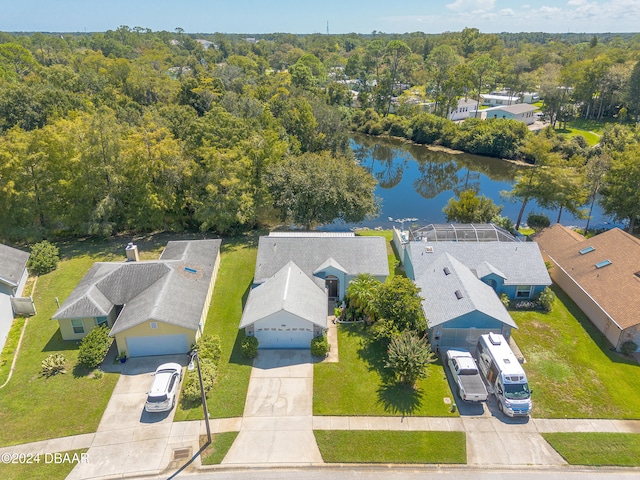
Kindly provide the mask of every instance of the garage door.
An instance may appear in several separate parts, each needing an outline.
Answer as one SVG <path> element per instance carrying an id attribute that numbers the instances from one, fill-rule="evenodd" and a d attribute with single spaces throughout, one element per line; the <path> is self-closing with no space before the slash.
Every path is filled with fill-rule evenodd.
<path id="1" fill-rule="evenodd" d="M 181 353 L 188 353 L 189 347 L 186 335 L 181 334 L 177 335 L 150 336 L 132 337 L 126 337 L 127 349 L 127 355 L 131 357 L 161 355 Z"/>
<path id="2" fill-rule="evenodd" d="M 254 334 L 259 342 L 259 348 L 266 349 L 309 349 L 311 341 L 313 337 L 313 331 L 309 330 L 261 329 L 256 329 Z"/>

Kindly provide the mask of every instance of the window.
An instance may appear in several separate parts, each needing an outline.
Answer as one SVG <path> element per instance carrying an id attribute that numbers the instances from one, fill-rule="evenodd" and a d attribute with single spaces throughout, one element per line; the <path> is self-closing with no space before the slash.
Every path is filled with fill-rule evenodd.
<path id="1" fill-rule="evenodd" d="M 76 334 L 81 334 L 85 333 L 84 327 L 82 319 L 72 319 L 71 322 L 73 328 L 73 332 Z"/>
<path id="2" fill-rule="evenodd" d="M 525 286 L 517 286 L 516 289 L 516 298 L 530 298 L 531 294 L 532 287 L 528 285 L 523 285 Z"/>
<path id="3" fill-rule="evenodd" d="M 157 322 L 150 322 L 150 328 L 153 329 L 157 329 L 158 327 L 158 326 Z"/>
<path id="4" fill-rule="evenodd" d="M 103 326 L 107 326 L 107 318 L 106 316 L 96 317 L 96 324 L 98 327 Z"/>
<path id="5" fill-rule="evenodd" d="M 596 249 L 592 246 L 588 246 L 588 247 L 584 248 L 578 252 L 582 255 L 586 254 L 595 250 Z"/>
<path id="6" fill-rule="evenodd" d="M 611 264 L 612 263 L 610 260 L 606 259 L 594 265 L 599 269 L 605 267 Z"/>

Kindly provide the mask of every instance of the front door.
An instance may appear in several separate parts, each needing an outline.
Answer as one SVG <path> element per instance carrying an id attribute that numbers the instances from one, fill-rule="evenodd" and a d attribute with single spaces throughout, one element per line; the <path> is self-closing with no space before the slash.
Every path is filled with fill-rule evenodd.
<path id="1" fill-rule="evenodd" d="M 325 284 L 328 291 L 328 297 L 331 298 L 338 298 L 338 278 L 334 276 L 328 276 L 325 280 Z"/>

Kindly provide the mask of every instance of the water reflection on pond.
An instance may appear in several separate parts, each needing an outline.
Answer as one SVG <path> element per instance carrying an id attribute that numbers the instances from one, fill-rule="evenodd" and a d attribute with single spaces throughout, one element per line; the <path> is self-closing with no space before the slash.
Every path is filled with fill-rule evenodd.
<path id="1" fill-rule="evenodd" d="M 498 159 L 455 152 L 433 151 L 423 146 L 413 145 L 394 139 L 370 137 L 363 135 L 353 135 L 351 144 L 358 161 L 372 173 L 378 181 L 376 192 L 382 203 L 381 213 L 378 218 L 363 222 L 357 226 L 390 228 L 393 223 L 388 219 L 417 218 L 417 223 L 422 224 L 446 222 L 442 210 L 450 198 L 469 188 L 492 199 L 496 204 L 504 206 L 501 214 L 515 220 L 522 204 L 506 201 L 499 192 L 511 190 L 516 175 L 523 167 Z M 557 212 L 540 209 L 533 201 L 527 205 L 523 219 L 531 212 L 544 213 L 555 223 Z M 579 220 L 567 213 L 562 213 L 562 224 L 584 226 L 587 220 Z M 597 206 L 591 225 L 605 224 L 607 220 Z M 353 225 L 334 224 L 323 229 L 347 228 Z"/>

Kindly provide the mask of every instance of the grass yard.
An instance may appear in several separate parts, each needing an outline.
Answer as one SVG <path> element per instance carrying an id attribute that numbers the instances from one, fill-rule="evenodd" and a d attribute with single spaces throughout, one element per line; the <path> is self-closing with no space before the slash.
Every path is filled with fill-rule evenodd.
<path id="1" fill-rule="evenodd" d="M 34 296 L 38 314 L 29 319 L 14 373 L 9 383 L 0 392 L 0 445 L 4 446 L 95 431 L 118 378 L 118 374 L 105 374 L 101 379 L 93 379 L 83 370 L 74 368 L 77 360 L 78 342 L 62 341 L 57 322 L 50 319 L 57 308 L 55 297 L 62 303 L 95 261 L 124 258 L 125 241 L 113 242 L 74 241 L 72 245 L 60 245 L 62 258 L 57 270 L 39 278 Z M 40 375 L 42 361 L 51 353 L 61 353 L 65 356 L 68 366 L 66 374 L 45 378 Z M 14 355 L 6 349 L 2 359 L 7 361 L 0 369 L 0 377 L 6 379 Z M 14 349 L 19 333 L 14 328 L 7 349 Z"/>
<path id="2" fill-rule="evenodd" d="M 567 128 L 563 129 L 557 129 L 556 133 L 570 139 L 570 138 L 578 136 L 583 136 L 587 142 L 588 146 L 593 146 L 599 143 L 600 139 L 599 135 L 591 131 L 578 129 L 579 128 Z"/>
<path id="3" fill-rule="evenodd" d="M 213 434 L 211 444 L 201 453 L 202 465 L 215 465 L 220 464 L 228 452 L 236 438 L 239 432 L 225 432 L 223 433 Z M 201 448 L 206 443 L 207 437 L 205 435 L 200 437 L 200 442 Z"/>
<path id="4" fill-rule="evenodd" d="M 640 467 L 640 435 L 623 433 L 592 433 L 546 433 L 542 435 L 561 456 L 571 465 L 607 466 Z"/>
<path id="5" fill-rule="evenodd" d="M 347 415 L 392 416 L 408 415 L 415 416 L 459 416 L 451 411 L 451 406 L 444 403 L 444 397 L 453 399 L 441 362 L 430 365 L 428 377 L 419 381 L 415 390 L 389 383 L 390 372 L 382 368 L 386 354 L 382 349 L 373 347 L 367 342 L 368 330 L 360 324 L 338 326 L 339 350 L 340 361 L 336 363 L 319 363 L 314 365 L 314 388 L 313 411 L 314 415 Z"/>
<path id="6" fill-rule="evenodd" d="M 38 457 L 38 462 L 29 464 L 0 464 L 0 477 L 4 480 L 44 480 L 63 479 L 68 476 L 77 463 L 72 462 L 56 463 L 54 458 L 43 454 Z M 59 452 L 62 454 L 68 454 L 71 459 L 80 458 L 81 454 L 86 453 L 88 449 L 81 449 L 65 452 Z"/>
<path id="7" fill-rule="evenodd" d="M 257 236 L 244 239 L 224 240 L 221 249 L 221 262 L 204 333 L 218 335 L 221 340 L 222 354 L 216 383 L 207 396 L 209 413 L 212 418 L 225 418 L 242 416 L 247 392 L 252 363 L 241 355 L 240 347 L 245 332 L 238 329 L 243 307 L 252 282 L 257 253 Z M 204 418 L 201 404 L 192 408 L 183 409 L 182 402 L 177 402 L 175 421 L 195 420 Z M 196 374 L 196 370 L 187 373 Z"/>
<path id="8" fill-rule="evenodd" d="M 555 286 L 554 290 L 558 297 L 551 313 L 511 311 L 511 315 L 520 328 L 514 331 L 513 336 L 527 360 L 524 366 L 533 389 L 534 416 L 538 418 L 609 418 L 640 419 L 640 365 L 610 350 L 611 346 L 606 339 L 562 290 Z"/>
<path id="9" fill-rule="evenodd" d="M 402 431 L 333 431 L 315 430 L 314 434 L 324 461 L 328 463 L 385 463 L 408 464 L 416 463 L 425 464 L 466 464 L 466 441 L 464 432 L 440 432 L 436 431 L 424 432 Z"/>

